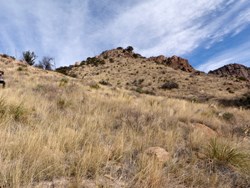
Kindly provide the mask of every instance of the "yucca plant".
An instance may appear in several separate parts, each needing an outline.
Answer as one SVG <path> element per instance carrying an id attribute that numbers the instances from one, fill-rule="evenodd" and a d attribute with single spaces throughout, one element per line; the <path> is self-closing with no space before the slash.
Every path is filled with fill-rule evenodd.
<path id="1" fill-rule="evenodd" d="M 228 143 L 225 143 L 216 139 L 211 139 L 206 149 L 206 153 L 207 157 L 215 162 L 220 163 L 218 164 L 232 165 L 235 167 L 240 167 L 238 168 L 249 170 L 250 164 L 250 158 L 249 154 L 243 152 L 236 148 L 235 148 Z"/>

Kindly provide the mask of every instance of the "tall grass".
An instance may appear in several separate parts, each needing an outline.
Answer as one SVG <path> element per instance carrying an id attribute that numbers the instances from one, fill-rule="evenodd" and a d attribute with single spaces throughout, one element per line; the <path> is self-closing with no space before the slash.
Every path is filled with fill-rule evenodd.
<path id="1" fill-rule="evenodd" d="M 62 185 L 66 187 L 75 186 L 97 187 L 176 187 L 180 186 L 193 187 L 211 187 L 217 185 L 231 186 L 229 173 L 222 176 L 217 172 L 208 171 L 206 166 L 208 158 L 213 160 L 224 161 L 226 165 L 231 164 L 236 167 L 233 172 L 240 174 L 237 186 L 241 186 L 250 181 L 247 173 L 249 161 L 244 162 L 246 168 L 242 172 L 240 154 L 249 152 L 249 145 L 242 140 L 243 136 L 229 137 L 227 132 L 236 127 L 226 125 L 224 120 L 217 115 L 218 113 L 205 104 L 196 104 L 185 101 L 152 96 L 146 96 L 142 95 L 138 97 L 132 93 L 121 90 L 112 90 L 102 86 L 97 90 L 88 86 L 83 86 L 81 82 L 70 78 L 64 83 L 60 75 L 43 72 L 35 73 L 31 72 L 22 80 L 18 79 L 14 74 L 10 79 L 12 84 L 0 92 L 0 187 L 35 187 L 52 185 L 56 187 Z M 227 140 L 240 148 L 236 150 L 222 146 L 217 143 L 210 142 L 208 155 L 203 159 L 197 158 L 196 153 L 202 152 L 209 142 L 206 136 L 197 135 L 195 129 L 192 125 L 195 121 L 210 126 Z M 166 163 L 159 163 L 156 158 L 145 155 L 146 148 L 156 146 L 161 147 L 168 151 L 171 157 Z M 242 126 L 250 121 L 249 111 L 242 111 L 234 109 L 221 109 L 234 114 L 236 125 Z"/>

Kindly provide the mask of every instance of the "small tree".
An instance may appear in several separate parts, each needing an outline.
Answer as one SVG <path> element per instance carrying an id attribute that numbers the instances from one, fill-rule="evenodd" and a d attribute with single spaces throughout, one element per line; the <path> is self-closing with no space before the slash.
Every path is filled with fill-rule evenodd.
<path id="1" fill-rule="evenodd" d="M 40 60 L 38 65 L 36 65 L 36 67 L 47 70 L 52 70 L 54 66 L 54 58 L 48 56 L 44 56 L 41 62 Z"/>
<path id="2" fill-rule="evenodd" d="M 25 61 L 30 65 L 34 65 L 35 64 L 35 60 L 37 57 L 34 52 L 26 51 L 24 52 L 23 52 L 22 56 L 23 54 L 23 58 L 21 58 Z"/>

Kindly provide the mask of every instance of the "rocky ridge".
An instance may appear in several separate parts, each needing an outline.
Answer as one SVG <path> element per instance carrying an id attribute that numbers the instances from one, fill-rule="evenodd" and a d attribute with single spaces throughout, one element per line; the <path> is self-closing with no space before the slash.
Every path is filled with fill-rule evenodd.
<path id="1" fill-rule="evenodd" d="M 78 79 L 81 79 L 85 84 L 89 83 L 92 87 L 97 88 L 102 85 L 113 88 L 120 88 L 136 92 L 140 94 L 146 94 L 188 99 L 194 101 L 201 102 L 218 100 L 227 98 L 231 100 L 234 96 L 240 96 L 247 92 L 250 84 L 239 77 L 221 77 L 195 70 L 189 63 L 188 60 L 175 56 L 170 57 L 160 56 L 146 58 L 139 54 L 134 52 L 132 47 L 122 48 L 120 47 L 115 49 L 102 52 L 101 54 L 94 57 L 90 57 L 83 61 L 77 63 L 68 67 L 62 67 L 57 69 L 57 71 Z"/>
<path id="2" fill-rule="evenodd" d="M 223 77 L 234 77 L 238 78 L 242 80 L 250 81 L 250 68 L 247 67 L 243 65 L 239 64 L 229 64 L 215 70 L 209 72 L 208 74 L 213 75 L 217 75 Z"/>

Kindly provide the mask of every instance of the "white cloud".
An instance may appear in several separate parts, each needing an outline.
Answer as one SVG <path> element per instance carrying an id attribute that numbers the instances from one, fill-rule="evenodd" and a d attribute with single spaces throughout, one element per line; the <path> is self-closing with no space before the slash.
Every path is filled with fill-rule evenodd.
<path id="1" fill-rule="evenodd" d="M 246 0 L 201 0 L 197 1 L 189 0 L 167 0 L 169 1 L 155 0 L 136 1 L 130 0 L 121 3 L 114 0 L 101 1 L 95 0 L 75 0 L 69 1 L 53 0 L 39 0 L 35 1 L 29 0 L 11 0 L 10 2 L 6 1 L 1 2 L 0 13 L 0 20 L 2 23 L 0 37 L 0 42 L 4 44 L 13 54 L 15 49 L 24 50 L 34 50 L 39 56 L 46 55 L 50 55 L 56 58 L 57 66 L 73 64 L 77 60 L 81 60 L 89 56 L 95 55 L 106 49 L 119 46 L 133 45 L 136 50 L 143 55 L 149 56 L 161 54 L 168 55 L 182 55 L 190 53 L 195 49 L 202 46 L 207 46 L 208 48 L 228 35 L 235 35 L 243 30 L 249 24 L 250 3 Z M 4 16 L 8 16 L 8 20 L 4 19 Z"/>
<path id="2" fill-rule="evenodd" d="M 106 40 L 107 38 L 115 44 L 118 40 L 121 45 L 125 46 L 131 44 L 135 46 L 137 50 L 147 56 L 156 55 L 160 53 L 166 55 L 173 55 L 171 54 L 183 55 L 191 52 L 202 44 L 209 46 L 223 39 L 226 35 L 240 32 L 245 26 L 249 24 L 249 9 L 241 10 L 246 8 L 247 1 L 242 0 L 238 1 L 212 0 L 203 0 L 196 2 L 192 0 L 170 0 L 167 2 L 159 0 L 152 0 L 141 4 L 122 14 L 113 22 L 108 25 L 105 31 L 98 33 Z M 216 16 L 212 17 L 213 13 Z M 96 38 L 101 38 L 100 35 Z"/>

